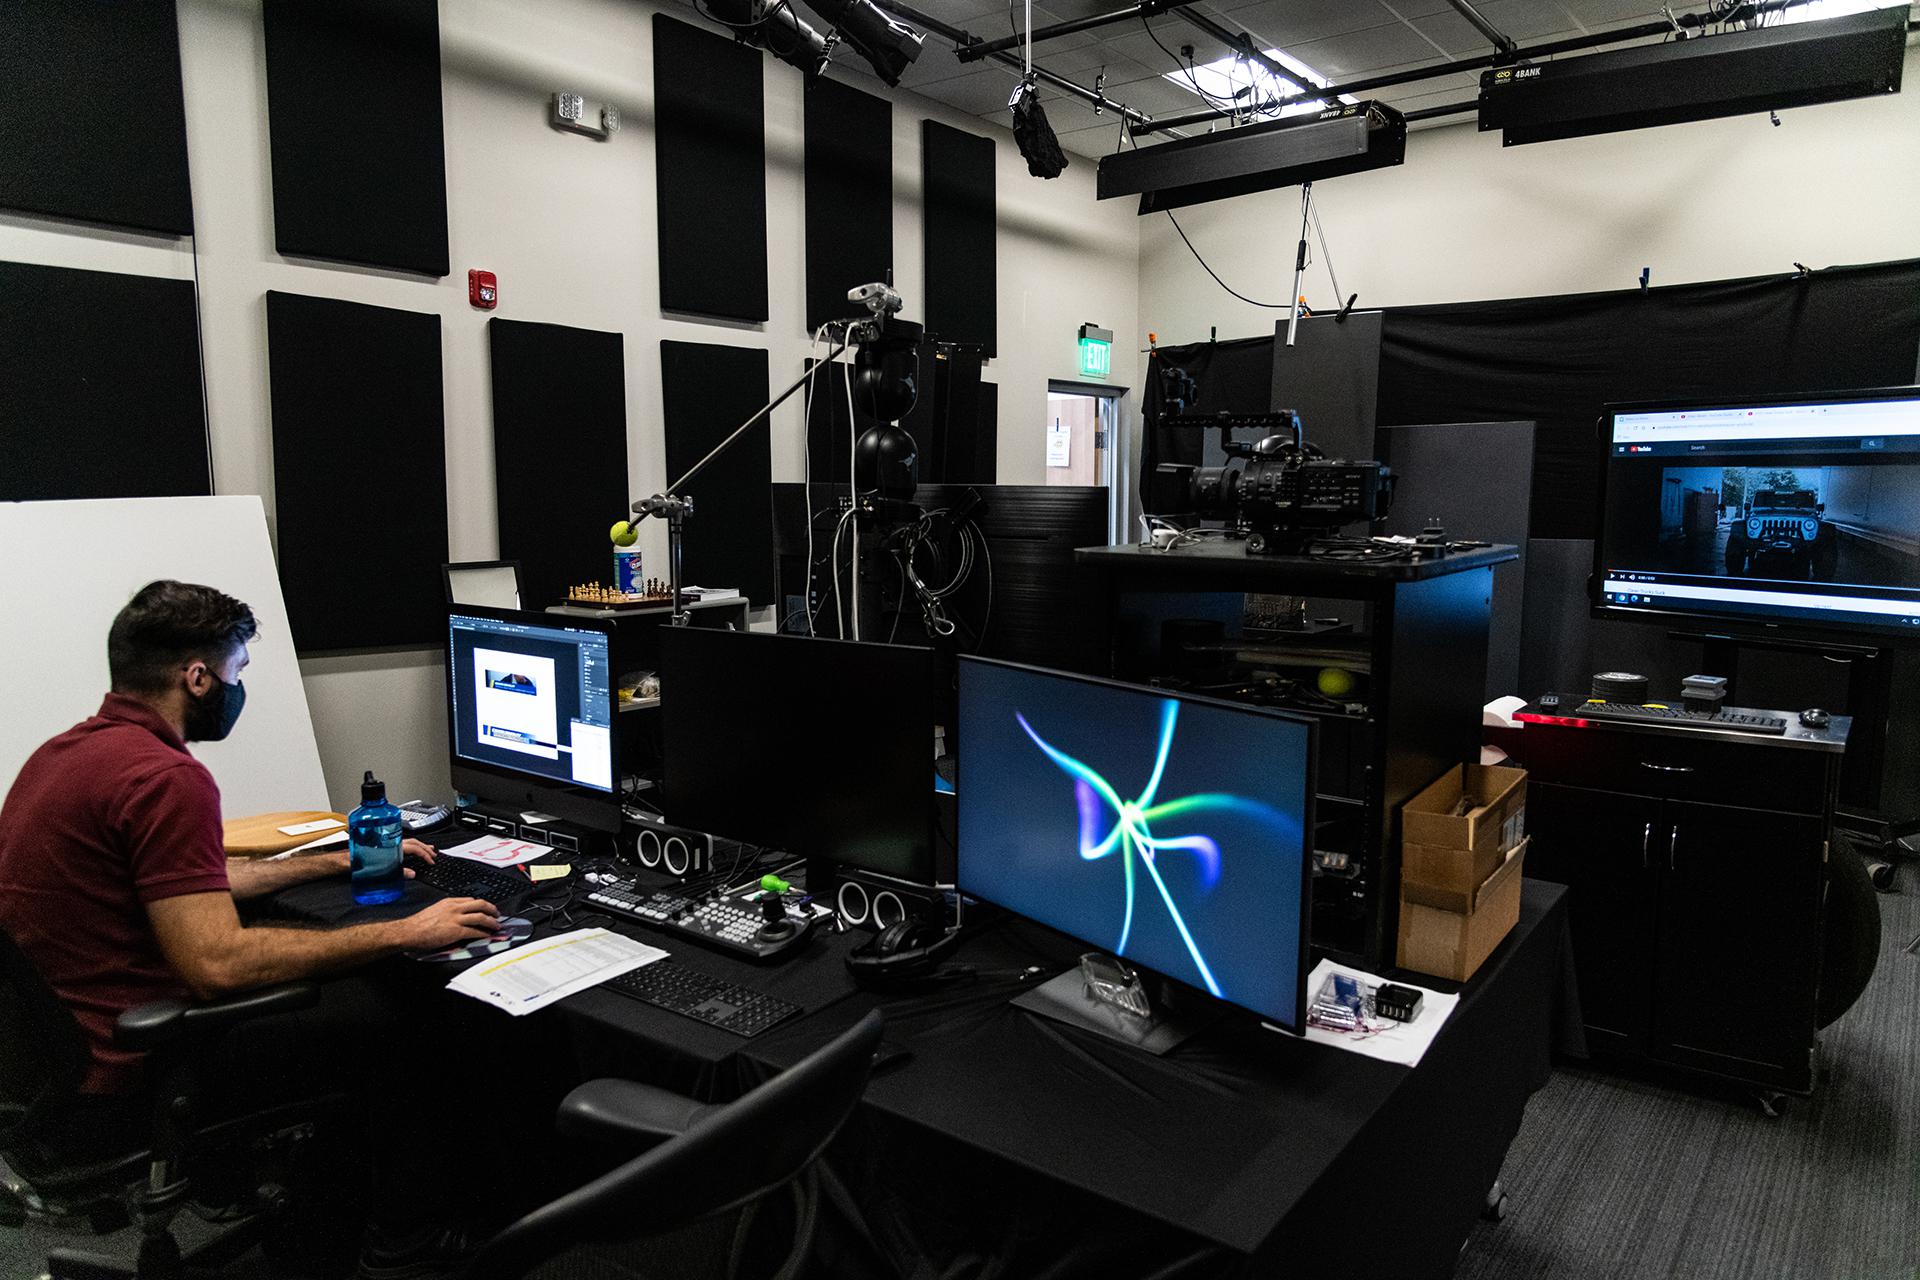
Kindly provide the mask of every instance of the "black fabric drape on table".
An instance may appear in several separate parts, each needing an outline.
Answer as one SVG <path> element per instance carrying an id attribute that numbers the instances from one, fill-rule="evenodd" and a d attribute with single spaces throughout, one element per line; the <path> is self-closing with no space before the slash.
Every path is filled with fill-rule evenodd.
<path id="1" fill-rule="evenodd" d="M 1674 399 L 1903 385 L 1914 381 L 1920 340 L 1920 259 L 1652 289 L 1387 309 L 1380 370 L 1379 423 L 1387 425 L 1532 419 L 1538 424 L 1531 533 L 1533 537 L 1591 538 L 1599 460 L 1593 425 L 1609 401 Z M 1158 348 L 1144 403 L 1151 423 L 1160 397 L 1159 369 L 1172 364 L 1193 373 L 1200 386 L 1195 411 L 1266 409 L 1273 338 L 1263 337 Z M 1143 472 L 1165 461 L 1198 461 L 1199 434 L 1156 427 L 1147 433 Z"/>

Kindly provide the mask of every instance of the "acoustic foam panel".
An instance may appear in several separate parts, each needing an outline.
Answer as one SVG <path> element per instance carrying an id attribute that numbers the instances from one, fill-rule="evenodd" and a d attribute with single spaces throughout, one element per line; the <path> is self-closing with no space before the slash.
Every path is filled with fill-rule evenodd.
<path id="1" fill-rule="evenodd" d="M 662 309 L 748 321 L 768 319 L 766 200 L 762 55 L 753 48 L 661 15 L 653 16 L 655 101 L 654 108 L 660 299 Z"/>
<path id="2" fill-rule="evenodd" d="M 277 252 L 446 276 L 449 268 L 437 0 L 265 0 L 264 22 L 275 239 Z"/>
<path id="3" fill-rule="evenodd" d="M 206 495 L 212 492 L 202 388 L 194 285 L 188 281 L 0 262 L 0 442 L 0 501 Z"/>
<path id="4" fill-rule="evenodd" d="M 176 15 L 173 0 L 9 0 L 0 10 L 0 206 L 63 217 L 183 235 L 193 230 Z"/>
<path id="5" fill-rule="evenodd" d="M 1375 439 L 1383 312 L 1351 312 L 1343 319 L 1333 316 L 1302 317 L 1297 327 L 1295 346 L 1286 346 L 1287 320 L 1275 321 L 1271 408 L 1291 408 L 1299 413 L 1307 439 L 1322 448 L 1330 458 L 1370 458 Z"/>
<path id="6" fill-rule="evenodd" d="M 442 374 L 439 316 L 271 291 L 267 300 L 276 527 L 280 574 L 295 644 L 300 651 L 443 643 L 445 606 L 441 567 L 448 557 Z"/>
<path id="7" fill-rule="evenodd" d="M 1413 537 L 1429 524 L 1439 523 L 1450 536 L 1517 546 L 1520 558 L 1494 567 L 1486 700 L 1511 694 L 1532 695 L 1520 682 L 1534 453 L 1534 424 L 1525 422 L 1391 426 L 1380 428 L 1371 455 L 1391 465 L 1398 479 L 1388 519 L 1376 532 Z"/>
<path id="8" fill-rule="evenodd" d="M 492 317 L 488 322 L 500 558 L 521 561 L 525 605 L 538 608 L 562 599 L 568 584 L 611 580 L 611 558 L 604 530 L 628 511 L 623 335 Z"/>
<path id="9" fill-rule="evenodd" d="M 977 136 L 928 120 L 922 120 L 922 152 L 924 207 L 925 322 L 929 336 L 943 342 L 979 345 L 988 358 L 997 354 L 996 194 L 994 144 L 990 138 Z"/>
<path id="10" fill-rule="evenodd" d="M 761 421 L 704 470 L 684 492 L 693 499 L 694 513 L 687 518 L 683 543 L 683 582 L 694 585 L 739 588 L 756 606 L 773 602 L 776 590 L 771 505 L 771 454 L 768 422 Z M 661 342 L 666 470 L 670 482 L 678 479 L 770 399 L 768 358 L 766 350 L 670 341 Z"/>
<path id="11" fill-rule="evenodd" d="M 846 298 L 847 291 L 864 283 L 889 280 L 893 264 L 891 103 L 821 76 L 806 88 L 804 134 L 806 257 L 805 322 L 810 333 L 829 320 L 860 313 Z"/>

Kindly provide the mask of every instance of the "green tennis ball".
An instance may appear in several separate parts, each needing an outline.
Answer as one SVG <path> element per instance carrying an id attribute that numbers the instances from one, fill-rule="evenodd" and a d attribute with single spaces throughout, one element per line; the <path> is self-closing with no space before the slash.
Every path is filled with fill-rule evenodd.
<path id="1" fill-rule="evenodd" d="M 610 529 L 610 538 L 613 545 L 623 547 L 630 546 L 637 542 L 638 536 L 637 529 L 629 522 L 625 520 L 614 522 Z"/>
<path id="2" fill-rule="evenodd" d="M 1355 686 L 1355 681 L 1352 673 L 1342 668 L 1328 667 L 1320 670 L 1317 677 L 1317 688 L 1325 696 L 1338 698 L 1351 694 Z"/>

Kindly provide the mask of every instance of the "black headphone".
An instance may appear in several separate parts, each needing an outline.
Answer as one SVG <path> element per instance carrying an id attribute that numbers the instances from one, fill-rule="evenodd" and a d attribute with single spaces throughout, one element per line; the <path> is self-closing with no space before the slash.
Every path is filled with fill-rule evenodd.
<path id="1" fill-rule="evenodd" d="M 940 923 L 908 917 L 892 924 L 846 955 L 844 964 L 858 983 L 878 985 L 929 978 L 962 937 L 958 929 L 950 930 Z"/>

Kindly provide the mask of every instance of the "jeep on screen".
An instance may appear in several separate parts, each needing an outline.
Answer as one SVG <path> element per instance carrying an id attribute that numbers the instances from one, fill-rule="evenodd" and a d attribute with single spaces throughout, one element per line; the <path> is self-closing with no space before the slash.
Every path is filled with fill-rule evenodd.
<path id="1" fill-rule="evenodd" d="M 1725 551 L 1727 572 L 1739 576 L 1831 580 L 1838 560 L 1838 538 L 1835 530 L 1823 517 L 1824 507 L 1810 490 L 1799 489 L 1784 491 L 1755 491 L 1742 516 L 1731 523 Z"/>

